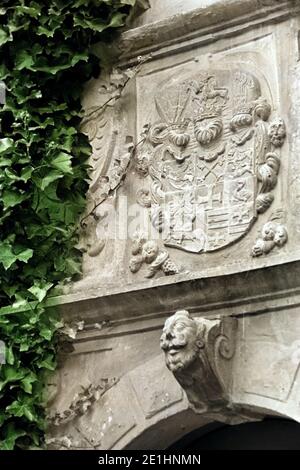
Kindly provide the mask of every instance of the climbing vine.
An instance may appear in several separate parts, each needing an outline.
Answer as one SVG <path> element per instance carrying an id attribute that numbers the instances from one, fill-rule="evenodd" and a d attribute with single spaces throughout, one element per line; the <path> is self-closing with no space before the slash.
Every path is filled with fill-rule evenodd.
<path id="1" fill-rule="evenodd" d="M 85 206 L 85 195 L 87 188 L 87 162 L 91 149 L 86 137 L 78 131 L 82 113 L 80 101 L 83 84 L 90 78 L 99 74 L 99 58 L 93 55 L 93 45 L 99 41 L 106 42 L 111 40 L 116 29 L 123 25 L 137 0 L 2 0 L 0 10 L 0 78 L 6 85 L 6 101 L 1 107 L 0 166 L 0 340 L 5 346 L 5 364 L 0 365 L 0 448 L 6 450 L 17 448 L 37 448 L 43 446 L 45 425 L 43 386 L 46 373 L 56 368 L 56 331 L 61 326 L 56 308 L 45 308 L 45 303 L 52 289 L 60 283 L 80 273 L 81 253 L 76 249 L 78 220 Z"/>

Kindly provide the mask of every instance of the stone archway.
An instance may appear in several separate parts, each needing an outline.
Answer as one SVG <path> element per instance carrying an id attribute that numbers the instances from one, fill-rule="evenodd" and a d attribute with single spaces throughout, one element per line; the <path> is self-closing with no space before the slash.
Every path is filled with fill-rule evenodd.
<path id="1" fill-rule="evenodd" d="M 107 390 L 88 407 L 86 412 L 75 414 L 71 420 L 49 428 L 48 443 L 50 449 L 97 449 L 102 450 L 141 449 L 166 449 L 187 434 L 200 428 L 206 429 L 206 426 L 216 422 L 237 425 L 249 421 L 257 421 L 262 419 L 266 416 L 281 416 L 279 406 L 271 408 L 256 406 L 249 401 L 239 405 L 236 414 L 229 413 L 225 406 L 217 411 L 208 409 L 205 413 L 197 414 L 191 409 L 185 394 L 165 365 L 163 356 L 161 354 L 142 365 L 137 367 L 124 376 Z"/>
<path id="2" fill-rule="evenodd" d="M 243 318 L 220 317 L 215 319 L 193 318 L 184 312 L 189 322 L 197 327 L 197 336 L 187 335 L 187 343 L 195 340 L 200 347 L 192 365 L 187 365 L 182 376 L 176 372 L 168 370 L 162 353 L 157 354 L 126 371 L 118 380 L 96 380 L 81 389 L 79 384 L 73 396 L 69 393 L 68 401 L 60 402 L 59 397 L 68 397 L 65 392 L 68 387 L 68 363 L 62 368 L 58 381 L 61 385 L 51 407 L 51 425 L 48 435 L 49 448 L 88 449 L 166 449 L 188 433 L 216 422 L 237 425 L 243 423 L 259 421 L 268 416 L 281 417 L 300 421 L 298 402 L 300 383 L 298 371 L 298 315 L 285 312 L 284 322 L 294 321 L 293 331 L 282 328 L 282 319 L 271 313 Z M 183 319 L 180 312 L 166 322 L 162 340 L 163 348 L 166 334 L 171 334 L 174 323 L 172 319 Z M 96 362 L 90 358 L 86 363 L 95 375 Z M 84 375 L 84 365 L 77 361 L 75 371 L 78 378 L 78 366 Z M 158 344 L 156 340 L 152 348 L 158 352 Z M 70 383 L 74 383 L 74 377 L 70 376 Z"/>
<path id="3" fill-rule="evenodd" d="M 188 452 L 207 450 L 300 450 L 300 443 L 299 439 L 300 425 L 294 421 L 279 418 L 273 419 L 268 418 L 260 422 L 250 423 L 245 423 L 234 426 L 230 426 L 218 423 L 214 423 L 194 431 L 185 436 L 174 444 L 168 450 L 172 452 L 175 451 Z"/>

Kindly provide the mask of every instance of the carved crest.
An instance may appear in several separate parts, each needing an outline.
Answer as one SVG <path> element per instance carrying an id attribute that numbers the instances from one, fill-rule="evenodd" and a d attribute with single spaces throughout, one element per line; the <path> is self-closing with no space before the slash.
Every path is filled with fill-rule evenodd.
<path id="1" fill-rule="evenodd" d="M 136 170 L 141 177 L 150 179 L 148 208 L 153 225 L 162 232 L 165 245 L 196 253 L 213 251 L 224 247 L 238 240 L 248 231 L 258 215 L 268 209 L 274 198 L 272 191 L 276 184 L 280 165 L 279 148 L 284 144 L 285 126 L 280 118 L 268 125 L 272 107 L 262 95 L 260 82 L 252 73 L 234 69 L 219 70 L 187 75 L 180 79 L 172 77 L 161 86 L 154 100 L 157 122 L 145 127 L 145 139 L 136 156 Z"/>

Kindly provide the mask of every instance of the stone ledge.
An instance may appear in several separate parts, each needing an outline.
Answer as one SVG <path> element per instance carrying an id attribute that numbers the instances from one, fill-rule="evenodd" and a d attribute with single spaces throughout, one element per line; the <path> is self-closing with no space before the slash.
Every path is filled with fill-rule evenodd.
<path id="1" fill-rule="evenodd" d="M 188 47 L 210 43 L 225 37 L 228 35 L 228 29 L 232 29 L 229 34 L 240 34 L 242 29 L 256 26 L 263 24 L 282 21 L 286 18 L 300 14 L 300 6 L 296 0 L 279 1 L 269 0 L 221 0 L 215 4 L 172 16 L 162 20 L 132 29 L 123 33 L 119 45 L 122 54 L 121 59 L 127 62 L 139 55 L 151 54 L 155 56 L 163 56 L 167 51 L 169 55 L 172 45 L 176 44 L 176 51 L 183 50 Z M 192 42 L 193 38 L 197 42 Z"/>
<path id="2" fill-rule="evenodd" d="M 94 323 L 108 322 L 121 328 L 120 332 L 128 331 L 128 327 L 121 324 L 129 322 L 134 330 L 134 322 L 143 322 L 147 319 L 155 324 L 148 325 L 151 329 L 160 327 L 165 317 L 171 314 L 176 310 L 184 307 L 189 309 L 193 315 L 209 316 L 218 315 L 239 315 L 261 313 L 292 307 L 298 305 L 300 290 L 300 261 L 295 261 L 263 269 L 259 269 L 200 279 L 193 279 L 180 282 L 173 281 L 173 283 L 141 288 L 119 293 L 96 296 L 96 291 L 93 297 L 75 299 L 73 295 L 60 298 L 62 314 L 67 321 L 84 319 L 86 326 L 90 325 L 90 332 L 85 334 L 92 339 L 94 335 L 98 337 L 104 335 L 104 331 L 96 331 L 92 332 Z"/>

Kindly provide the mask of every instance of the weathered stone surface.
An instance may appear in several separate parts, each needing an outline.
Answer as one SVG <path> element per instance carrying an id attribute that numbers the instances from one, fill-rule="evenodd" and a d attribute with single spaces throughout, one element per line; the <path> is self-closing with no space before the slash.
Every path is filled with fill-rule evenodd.
<path id="1" fill-rule="evenodd" d="M 146 419 L 148 419 L 167 408 L 181 401 L 184 398 L 182 392 L 172 378 L 171 374 L 166 374 L 160 356 L 157 361 L 151 361 L 151 368 L 142 365 L 130 372 L 129 377 L 141 407 L 143 409 Z"/>
<path id="2" fill-rule="evenodd" d="M 232 360 L 235 352 L 237 320 L 229 317 L 219 320 L 193 319 L 185 309 L 177 312 L 166 321 L 161 338 L 161 347 L 165 353 L 166 364 L 186 393 L 190 404 L 196 413 L 215 412 L 222 410 L 225 412 L 227 407 L 231 407 L 231 391 L 229 387 L 230 383 Z M 226 367 L 221 371 L 225 359 Z"/>
<path id="3" fill-rule="evenodd" d="M 300 341 L 299 307 L 288 310 L 265 314 L 255 317 L 245 317 L 239 321 L 239 338 L 233 377 L 234 381 L 233 392 L 234 400 L 241 403 L 245 401 L 267 409 L 272 409 L 299 421 L 300 416 L 299 401 L 296 397 L 299 393 L 300 382 L 298 373 L 300 361 L 299 349 Z"/>
<path id="4" fill-rule="evenodd" d="M 295 225 L 287 222 L 291 214 L 284 203 L 287 197 L 286 170 L 292 160 L 290 145 L 292 140 L 287 120 L 290 98 L 280 91 L 289 80 L 289 68 L 280 69 L 278 60 L 283 60 L 284 52 L 279 46 L 280 38 L 291 23 L 290 19 L 273 32 L 267 25 L 264 30 L 245 32 L 242 43 L 238 36 L 212 46 L 194 47 L 193 42 L 187 51 L 142 63 L 133 78 L 126 82 L 122 72 L 113 74 L 114 87 L 104 86 L 105 79 L 92 81 L 86 90 L 84 128 L 91 138 L 95 152 L 93 158 L 94 174 L 90 194 L 92 206 L 100 204 L 95 213 L 97 221 L 92 217 L 86 218 L 88 239 L 82 237 L 86 247 L 84 279 L 75 285 L 72 291 L 76 296 L 97 297 L 126 290 L 132 291 L 143 286 L 169 285 L 190 279 L 211 277 L 213 273 L 221 276 L 297 260 L 295 247 L 289 241 L 285 244 L 273 243 L 273 248 L 259 249 L 265 255 L 251 259 L 251 252 L 256 242 L 258 232 L 269 220 L 284 226 L 290 240 L 294 238 Z M 105 110 L 101 107 L 124 80 L 127 84 L 121 97 Z M 115 217 L 116 225 L 107 225 L 110 219 Z M 132 141 L 139 145 L 132 152 Z M 132 124 L 136 121 L 136 130 Z"/>
<path id="5" fill-rule="evenodd" d="M 98 386 L 103 378 L 116 379 L 114 384 L 73 421 L 51 428 L 52 447 L 71 448 L 164 449 L 186 433 L 214 421 L 235 423 L 262 419 L 265 415 L 284 416 L 299 421 L 299 346 L 300 264 L 299 183 L 300 125 L 299 48 L 300 8 L 297 2 L 268 0 L 217 0 L 156 2 L 121 38 L 123 53 L 115 71 L 87 84 L 83 101 L 86 113 L 82 124 L 93 145 L 91 185 L 88 195 L 88 207 L 82 228 L 81 246 L 85 251 L 83 277 L 52 303 L 59 302 L 66 322 L 72 324 L 85 321 L 72 340 L 72 350 L 64 354 L 57 387 L 52 386 L 51 413 L 65 413 L 83 387 Z M 167 326 L 162 341 L 171 371 L 173 320 L 167 318 L 182 309 L 189 310 L 189 325 L 196 325 L 197 334 L 187 335 L 186 344 L 200 341 L 194 359 L 172 375 L 165 365 L 159 342 L 165 322 Z M 234 346 L 231 358 L 218 357 L 217 347 L 224 334 Z"/>
<path id="6" fill-rule="evenodd" d="M 203 8 L 215 4 L 219 2 L 219 0 L 201 0 L 203 1 L 195 0 L 150 0 L 150 8 L 143 13 L 142 15 L 135 20 L 132 26 L 134 27 L 143 25 L 164 19 L 174 15 L 176 15 L 188 12 L 197 8 L 200 6 Z"/>

